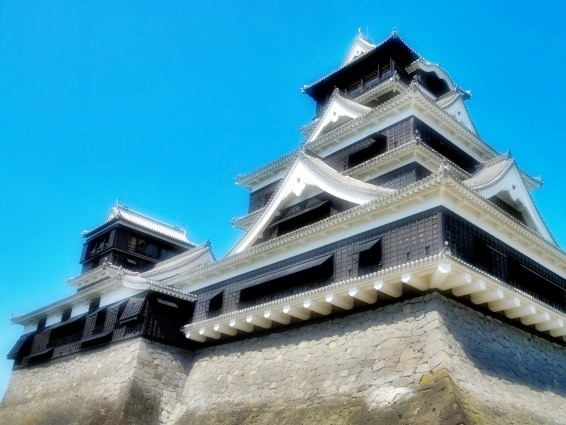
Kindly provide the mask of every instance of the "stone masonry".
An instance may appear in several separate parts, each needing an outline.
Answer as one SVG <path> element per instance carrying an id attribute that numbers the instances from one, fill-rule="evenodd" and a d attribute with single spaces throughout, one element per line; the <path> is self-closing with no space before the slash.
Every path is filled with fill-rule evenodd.
<path id="1" fill-rule="evenodd" d="M 280 330 L 264 335 L 197 350 L 193 353 L 138 339 L 38 366 L 15 371 L 0 409 L 0 423 L 21 424 L 212 424 L 502 424 L 566 424 L 566 347 L 543 339 L 435 293 L 391 305 Z"/>
<path id="2" fill-rule="evenodd" d="M 179 396 L 187 379 L 187 373 L 192 353 L 139 338 L 135 338 L 104 348 L 92 350 L 86 354 L 79 354 L 40 365 L 19 370 L 13 372 L 8 389 L 0 406 L 0 424 L 145 424 L 168 423 L 171 410 L 177 405 Z"/>

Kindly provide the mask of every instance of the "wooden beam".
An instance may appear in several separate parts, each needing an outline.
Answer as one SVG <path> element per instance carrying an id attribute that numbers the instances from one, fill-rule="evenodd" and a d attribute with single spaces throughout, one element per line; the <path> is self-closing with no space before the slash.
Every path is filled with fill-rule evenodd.
<path id="1" fill-rule="evenodd" d="M 338 295 L 330 293 L 325 296 L 325 301 L 328 303 L 341 308 L 348 310 L 352 308 L 353 308 L 354 303 L 353 302 L 353 298 L 349 296 L 346 296 Z"/>
<path id="2" fill-rule="evenodd" d="M 433 274 L 430 280 L 430 288 L 441 288 L 452 270 L 452 267 L 450 263 L 444 263 L 439 263 L 437 268 Z"/>
<path id="3" fill-rule="evenodd" d="M 401 279 L 402 283 L 407 284 L 414 287 L 419 290 L 424 291 L 429 289 L 429 284 L 427 279 L 409 272 L 402 274 Z"/>
<path id="4" fill-rule="evenodd" d="M 201 327 L 198 332 L 201 335 L 214 339 L 218 339 L 222 336 L 221 335 L 220 333 L 215 331 L 212 329 L 204 327 Z"/>
<path id="5" fill-rule="evenodd" d="M 443 290 L 447 290 L 459 287 L 460 286 L 468 285 L 472 283 L 472 276 L 467 272 L 463 272 L 451 277 L 445 281 L 443 283 L 438 289 Z"/>
<path id="6" fill-rule="evenodd" d="M 238 330 L 234 328 L 220 323 L 216 323 L 213 328 L 214 331 L 219 332 L 226 335 L 232 336 L 236 335 L 237 331 Z"/>
<path id="7" fill-rule="evenodd" d="M 481 280 L 477 280 L 472 282 L 468 284 L 457 287 L 452 290 L 454 295 L 459 297 L 472 294 L 481 291 L 485 291 L 487 286 L 485 282 Z"/>
<path id="8" fill-rule="evenodd" d="M 563 319 L 553 319 L 555 320 L 550 320 L 546 322 L 540 323 L 535 325 L 535 328 L 540 331 L 544 331 L 557 330 L 564 328 L 564 323 Z"/>
<path id="9" fill-rule="evenodd" d="M 247 332 L 251 332 L 253 329 L 253 325 L 242 320 L 231 319 L 229 322 L 229 326 L 232 328 L 238 329 Z"/>
<path id="10" fill-rule="evenodd" d="M 246 322 L 266 329 L 271 327 L 272 323 L 270 320 L 265 319 L 265 318 L 258 315 L 251 314 L 246 317 Z"/>
<path id="11" fill-rule="evenodd" d="M 369 304 L 374 304 L 377 300 L 377 294 L 375 290 L 371 290 L 361 289 L 357 287 L 351 287 L 348 292 L 349 296 L 360 300 Z"/>
<path id="12" fill-rule="evenodd" d="M 390 283 L 386 282 L 382 280 L 377 280 L 374 284 L 374 289 L 395 298 L 402 296 L 402 286 L 400 282 Z"/>
<path id="13" fill-rule="evenodd" d="M 288 315 L 274 311 L 275 310 L 268 310 L 264 312 L 264 318 L 282 324 L 286 325 L 290 323 L 291 319 L 292 318 Z"/>
<path id="14" fill-rule="evenodd" d="M 201 335 L 195 330 L 190 330 L 192 331 L 185 332 L 185 334 L 186 338 L 195 341 L 200 342 L 204 342 L 206 339 L 206 337 L 202 335 Z"/>
<path id="15" fill-rule="evenodd" d="M 532 305 L 528 304 L 526 305 L 522 305 L 516 308 L 510 309 L 505 312 L 505 314 L 508 318 L 512 319 L 516 319 L 525 316 L 531 315 L 535 313 L 536 311 L 535 307 Z"/>
<path id="16" fill-rule="evenodd" d="M 475 304 L 481 304 L 488 303 L 494 301 L 501 300 L 504 298 L 504 294 L 503 290 L 499 289 L 495 289 L 493 290 L 489 290 L 475 293 L 471 295 L 471 301 Z"/>
<path id="17" fill-rule="evenodd" d="M 549 332 L 551 336 L 555 337 L 559 337 L 566 336 L 566 326 L 563 326 L 563 327 L 555 329 L 550 330 Z"/>
<path id="18" fill-rule="evenodd" d="M 510 297 L 501 300 L 489 302 L 488 307 L 491 311 L 497 312 L 514 308 L 520 307 L 520 300 L 516 297 Z"/>
<path id="19" fill-rule="evenodd" d="M 550 319 L 550 315 L 546 312 L 539 312 L 541 313 L 536 313 L 531 315 L 522 317 L 520 320 L 524 325 L 532 325 L 537 324 L 551 320 Z"/>
<path id="20" fill-rule="evenodd" d="M 302 320 L 306 320 L 310 319 L 311 313 L 311 311 L 304 308 L 305 307 L 287 305 L 283 307 L 283 313 L 284 313 Z"/>
<path id="21" fill-rule="evenodd" d="M 330 314 L 331 310 L 331 306 L 325 303 L 322 303 L 318 301 L 315 301 L 308 299 L 303 302 L 303 307 L 307 309 L 323 315 L 327 315 Z"/>

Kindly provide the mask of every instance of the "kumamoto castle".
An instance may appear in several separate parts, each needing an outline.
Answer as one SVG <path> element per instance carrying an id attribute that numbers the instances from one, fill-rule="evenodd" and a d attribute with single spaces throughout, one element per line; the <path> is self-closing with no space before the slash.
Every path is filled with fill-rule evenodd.
<path id="1" fill-rule="evenodd" d="M 86 233 L 81 255 L 82 273 L 68 282 L 77 290 L 75 294 L 10 320 L 24 329 L 7 356 L 15 362 L 10 384 L 0 407 L 1 424 L 529 424 L 566 424 L 566 253 L 558 247 L 530 195 L 542 182 L 524 172 L 510 154 L 498 152 L 480 137 L 465 105 L 471 94 L 458 86 L 444 69 L 422 57 L 394 32 L 377 45 L 358 33 L 341 66 L 302 89 L 314 102 L 315 118 L 301 129 L 305 138 L 296 150 L 256 170 L 236 176 L 236 183 L 250 190 L 248 214 L 232 221 L 244 234 L 224 259 L 215 259 L 209 246 L 189 242 L 185 232 L 116 203 L 103 223 Z"/>

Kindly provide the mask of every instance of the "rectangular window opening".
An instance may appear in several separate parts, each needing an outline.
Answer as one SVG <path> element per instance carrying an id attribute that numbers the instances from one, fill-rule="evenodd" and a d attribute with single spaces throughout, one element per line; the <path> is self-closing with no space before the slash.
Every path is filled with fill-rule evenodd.
<path id="1" fill-rule="evenodd" d="M 221 291 L 221 292 L 212 297 L 209 302 L 209 311 L 212 312 L 217 312 L 221 310 L 223 306 L 224 292 L 225 291 Z"/>
<path id="2" fill-rule="evenodd" d="M 374 239 L 376 240 L 369 241 L 359 245 L 354 251 L 354 253 L 358 253 L 358 274 L 359 276 L 371 273 L 380 270 L 382 267 L 382 246 L 381 239 Z"/>
<path id="3" fill-rule="evenodd" d="M 269 227 L 273 228 L 273 227 L 277 226 L 277 236 L 280 236 L 300 228 L 314 223 L 330 216 L 331 212 L 331 207 L 330 202 L 325 201 L 318 204 L 308 207 L 272 223 Z"/>
<path id="4" fill-rule="evenodd" d="M 90 313 L 98 309 L 100 305 L 101 298 L 99 297 L 90 302 L 88 312 Z"/>
<path id="5" fill-rule="evenodd" d="M 386 152 L 387 148 L 387 140 L 386 136 L 382 135 L 378 135 L 371 137 L 375 140 L 371 144 L 349 155 L 348 160 L 348 168 L 352 168 L 368 160 L 381 154 Z"/>
<path id="6" fill-rule="evenodd" d="M 64 311 L 63 312 L 61 317 L 61 321 L 63 322 L 67 320 L 71 317 L 72 309 L 73 308 L 69 308 Z"/>
<path id="7" fill-rule="evenodd" d="M 241 290 L 240 295 L 240 301 L 241 305 L 254 305 L 263 302 L 265 302 L 295 293 L 302 292 L 329 283 L 334 275 L 334 255 L 332 254 L 301 263 L 287 268 L 247 283 L 249 286 Z"/>

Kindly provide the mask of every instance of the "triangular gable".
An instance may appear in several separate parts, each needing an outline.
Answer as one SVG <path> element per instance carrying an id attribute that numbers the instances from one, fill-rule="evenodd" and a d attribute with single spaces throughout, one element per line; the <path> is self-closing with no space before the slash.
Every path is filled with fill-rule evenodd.
<path id="1" fill-rule="evenodd" d="M 370 184 L 342 175 L 317 158 L 312 157 L 303 152 L 301 152 L 271 200 L 253 226 L 230 253 L 239 253 L 251 246 L 260 236 L 279 211 L 310 189 L 316 188 L 331 195 L 359 205 L 364 204 L 374 199 L 394 193 L 396 190 L 381 187 Z"/>
<path id="2" fill-rule="evenodd" d="M 463 183 L 482 196 L 487 199 L 497 196 L 516 205 L 523 214 L 528 226 L 539 233 L 543 238 L 552 243 L 553 239 L 539 213 L 528 191 L 522 178 L 521 173 L 514 160 L 507 155 L 503 155 L 485 164 L 482 169 L 469 179 L 465 180 Z"/>
<path id="3" fill-rule="evenodd" d="M 374 49 L 376 45 L 372 43 L 366 38 L 361 34 L 361 31 L 359 31 L 343 63 L 342 62 L 342 67 L 350 63 L 356 59 Z"/>
<path id="4" fill-rule="evenodd" d="M 461 92 L 456 92 L 451 95 L 439 100 L 437 104 L 440 108 L 450 115 L 457 121 L 472 132 L 477 134 L 477 132 L 465 105 L 463 96 Z"/>
<path id="5" fill-rule="evenodd" d="M 365 113 L 371 111 L 371 108 L 357 103 L 341 95 L 340 91 L 336 88 L 333 92 L 331 97 L 320 118 L 318 119 L 314 129 L 311 134 L 308 141 L 315 140 L 318 136 L 331 130 L 346 122 L 359 117 Z"/>

